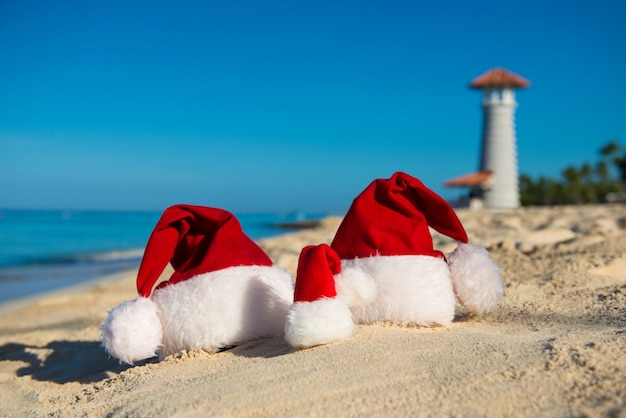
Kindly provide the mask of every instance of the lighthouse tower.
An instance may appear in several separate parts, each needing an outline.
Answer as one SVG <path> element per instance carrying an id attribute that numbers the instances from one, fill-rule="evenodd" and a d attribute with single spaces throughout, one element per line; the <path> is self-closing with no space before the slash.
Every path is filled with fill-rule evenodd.
<path id="1" fill-rule="evenodd" d="M 511 72 L 501 68 L 494 68 L 471 81 L 470 88 L 482 90 L 483 126 L 480 164 L 479 171 L 491 174 L 488 186 L 483 188 L 483 206 L 494 208 L 514 208 L 519 206 L 519 191 L 515 123 L 514 115 L 517 104 L 515 100 L 515 89 L 529 87 L 529 81 Z"/>

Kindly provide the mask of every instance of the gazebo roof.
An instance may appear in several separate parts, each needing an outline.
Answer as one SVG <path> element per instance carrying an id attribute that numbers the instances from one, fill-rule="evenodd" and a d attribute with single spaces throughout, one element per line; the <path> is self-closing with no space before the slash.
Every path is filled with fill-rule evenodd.
<path id="1" fill-rule="evenodd" d="M 492 177 L 492 173 L 489 171 L 480 171 L 454 178 L 450 180 L 445 181 L 444 184 L 447 187 L 459 187 L 476 186 L 480 186 L 484 185 L 489 182 Z"/>
<path id="2" fill-rule="evenodd" d="M 530 86 L 530 82 L 524 78 L 503 68 L 497 67 L 490 70 L 471 81 L 470 86 L 472 88 L 480 89 L 488 87 L 503 87 L 522 88 L 526 88 Z"/>

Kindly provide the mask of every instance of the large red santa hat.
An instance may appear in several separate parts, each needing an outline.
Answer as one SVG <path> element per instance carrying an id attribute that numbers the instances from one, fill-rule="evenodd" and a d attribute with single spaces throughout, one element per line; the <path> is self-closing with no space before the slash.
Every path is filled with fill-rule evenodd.
<path id="1" fill-rule="evenodd" d="M 468 243 L 468 238 L 465 230 L 454 210 L 445 200 L 424 185 L 420 180 L 403 172 L 396 172 L 388 179 L 376 179 L 354 200 L 331 244 L 342 260 L 358 259 L 376 256 L 429 256 L 445 258 L 442 252 L 434 249 L 429 227 L 459 242 L 456 249 L 448 257 L 451 278 L 456 295 L 461 303 L 472 313 L 481 314 L 492 312 L 504 291 L 498 267 L 493 261 L 483 247 Z"/>
<path id="2" fill-rule="evenodd" d="M 451 206 L 419 180 L 405 173 L 397 172 L 390 179 L 376 179 L 354 200 L 329 247 L 341 261 L 340 273 L 334 273 L 337 296 L 332 299 L 342 301 L 351 309 L 354 321 L 364 323 L 387 321 L 403 324 L 429 325 L 435 323 L 448 326 L 454 316 L 455 295 L 473 313 L 486 313 L 494 308 L 503 292 L 498 266 L 493 262 L 484 248 L 469 243 L 466 232 Z M 286 334 L 300 335 L 305 333 L 294 333 L 289 328 L 310 330 L 309 335 L 292 338 L 292 345 L 301 347 L 324 343 L 322 338 L 315 339 L 318 328 L 311 328 L 306 324 L 313 321 L 304 315 L 294 315 L 310 303 L 318 303 L 298 299 L 298 289 L 302 284 L 296 279 L 296 297 L 289 312 L 300 321 L 287 321 Z M 429 227 L 458 241 L 457 249 L 446 260 L 443 253 L 434 249 Z M 313 286 L 316 281 L 314 277 L 307 280 L 307 287 Z M 329 320 L 325 326 L 331 330 L 335 327 Z M 318 315 L 322 317 L 326 314 L 319 308 Z M 324 287 L 329 286 L 326 278 Z"/>
<path id="3" fill-rule="evenodd" d="M 293 283 L 290 275 L 273 264 L 264 251 L 243 232 L 240 224 L 234 215 L 222 209 L 189 205 L 175 205 L 165 210 L 148 240 L 138 274 L 136 284 L 139 298 L 126 302 L 113 309 L 102 326 L 102 339 L 104 347 L 111 355 L 129 364 L 157 355 L 164 356 L 183 349 L 199 348 L 211 351 L 257 337 L 277 335 L 283 331 L 286 312 L 293 298 Z M 174 270 L 170 278 L 154 287 L 169 262 Z"/>

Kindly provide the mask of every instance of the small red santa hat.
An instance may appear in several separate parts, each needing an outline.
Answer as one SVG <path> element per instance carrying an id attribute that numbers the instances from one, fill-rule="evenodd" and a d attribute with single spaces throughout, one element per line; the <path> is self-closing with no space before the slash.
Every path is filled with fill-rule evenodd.
<path id="1" fill-rule="evenodd" d="M 136 284 L 139 296 L 134 300 L 122 303 L 111 311 L 102 326 L 102 343 L 108 353 L 129 365 L 137 361 L 191 347 L 202 348 L 210 351 L 255 337 L 275 335 L 283 330 L 286 312 L 292 301 L 293 287 L 291 275 L 276 266 L 261 248 L 244 233 L 239 222 L 233 214 L 221 209 L 189 205 L 175 205 L 165 210 L 148 240 L 138 273 Z M 175 271 L 168 280 L 158 284 L 159 295 L 152 290 L 169 262 Z M 207 303 L 207 298 L 226 298 L 222 304 Z M 248 317 L 241 312 L 250 312 Z"/>
<path id="2" fill-rule="evenodd" d="M 295 289 L 294 294 L 294 300 L 305 302 L 312 302 L 319 299 L 326 298 L 333 298 L 337 295 L 334 276 L 341 272 L 341 261 L 336 252 L 326 244 L 322 244 L 317 246 L 308 246 L 302 249 L 299 259 L 296 278 L 298 285 Z"/>
<path id="3" fill-rule="evenodd" d="M 335 276 L 341 273 L 341 260 L 335 251 L 326 244 L 315 246 L 308 246 L 302 249 L 299 259 L 296 278 L 296 284 L 294 294 L 294 303 L 288 311 L 285 329 L 285 338 L 293 347 L 300 348 L 309 347 L 344 339 L 351 334 L 354 327 L 351 313 L 346 302 L 338 298 L 335 283 Z"/>
<path id="4" fill-rule="evenodd" d="M 237 218 L 229 212 L 218 208 L 188 205 L 176 205 L 166 209 L 154 229 L 147 243 L 137 278 L 137 289 L 140 296 L 149 297 L 156 282 L 169 262 L 175 271 L 168 281 L 159 284 L 157 288 L 163 287 L 187 280 L 200 274 L 237 266 L 272 266 L 272 261 L 261 248 L 244 233 Z"/>

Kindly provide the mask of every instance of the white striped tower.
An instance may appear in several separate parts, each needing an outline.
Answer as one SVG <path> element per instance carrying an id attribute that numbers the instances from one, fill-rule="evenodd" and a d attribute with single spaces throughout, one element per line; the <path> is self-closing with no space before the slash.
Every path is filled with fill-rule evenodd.
<path id="1" fill-rule="evenodd" d="M 515 208 L 520 206 L 516 141 L 515 118 L 515 110 L 517 106 L 515 98 L 515 89 L 529 87 L 529 81 L 507 70 L 500 68 L 495 68 L 472 80 L 470 88 L 482 90 L 483 94 L 482 106 L 483 110 L 483 127 L 480 164 L 479 171 L 492 173 L 492 178 L 483 195 L 483 206 L 490 208 Z"/>

